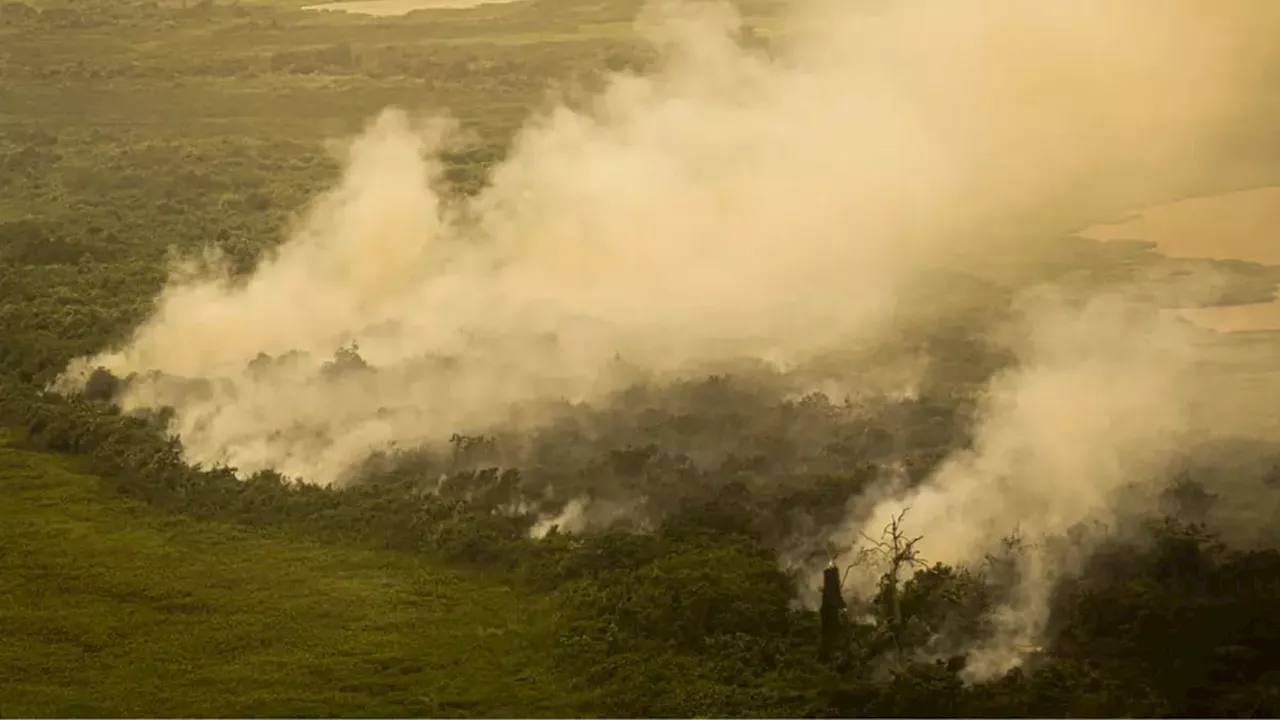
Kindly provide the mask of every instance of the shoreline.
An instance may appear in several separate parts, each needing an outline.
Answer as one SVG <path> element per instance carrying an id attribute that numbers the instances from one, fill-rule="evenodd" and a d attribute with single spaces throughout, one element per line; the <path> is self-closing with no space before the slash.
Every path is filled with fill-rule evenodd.
<path id="1" fill-rule="evenodd" d="M 1082 238 L 1111 243 L 1124 243 L 1147 249 L 1169 258 L 1250 262 L 1280 268 L 1280 186 L 1269 186 L 1215 195 L 1189 198 L 1162 205 L 1138 209 L 1118 220 L 1094 224 L 1076 234 Z M 1269 301 L 1175 309 L 1178 314 L 1199 326 L 1225 333 L 1259 333 L 1280 331 L 1280 296 L 1280 291 Z"/>
<path id="2" fill-rule="evenodd" d="M 489 4 L 506 4 L 517 0 L 337 0 L 301 6 L 303 11 L 324 12 L 340 12 L 371 17 L 397 17 L 420 11 L 447 10 L 466 10 Z"/>

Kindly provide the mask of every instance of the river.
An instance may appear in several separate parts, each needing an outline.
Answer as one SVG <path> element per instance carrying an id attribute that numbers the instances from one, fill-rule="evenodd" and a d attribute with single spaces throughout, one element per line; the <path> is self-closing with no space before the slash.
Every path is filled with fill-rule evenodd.
<path id="1" fill-rule="evenodd" d="M 325 11 L 335 11 L 383 17 L 404 15 L 417 10 L 462 9 L 471 8 L 486 4 L 510 2 L 515 0 L 354 0 L 345 2 L 334 2 L 305 6 L 302 10 Z"/>
<path id="2" fill-rule="evenodd" d="M 1267 265 L 1280 266 L 1280 187 L 1267 187 L 1215 196 L 1194 198 L 1138 211 L 1120 222 L 1095 225 L 1079 234 L 1083 237 L 1098 240 L 1139 240 L 1153 243 L 1157 252 L 1170 257 L 1249 261 Z M 1225 332 L 1280 330 L 1280 297 L 1266 303 L 1190 309 L 1181 311 L 1184 317 L 1201 326 Z"/>

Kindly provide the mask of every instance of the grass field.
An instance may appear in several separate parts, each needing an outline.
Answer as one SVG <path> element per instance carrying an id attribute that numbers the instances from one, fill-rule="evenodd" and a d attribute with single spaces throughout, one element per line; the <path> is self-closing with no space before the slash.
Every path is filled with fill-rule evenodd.
<path id="1" fill-rule="evenodd" d="M 98 478 L 80 473 L 68 460 L 22 449 L 13 435 L 0 435 L 0 670 L 0 714 L 10 717 L 51 716 L 273 716 L 572 715 L 582 712 L 536 645 L 547 647 L 548 608 L 480 575 L 451 572 L 402 554 L 333 547 L 164 515 L 101 492 Z"/>

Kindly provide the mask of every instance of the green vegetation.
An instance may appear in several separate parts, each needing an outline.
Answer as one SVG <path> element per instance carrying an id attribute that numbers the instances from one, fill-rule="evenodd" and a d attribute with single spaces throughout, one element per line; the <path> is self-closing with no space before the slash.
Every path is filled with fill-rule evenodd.
<path id="1" fill-rule="evenodd" d="M 903 583 L 887 583 L 863 612 L 880 619 L 875 626 L 849 616 L 821 662 L 817 613 L 792 610 L 793 582 L 778 570 L 769 542 L 786 530 L 788 511 L 804 507 L 819 523 L 868 480 L 864 473 L 804 480 L 780 468 L 782 495 L 753 493 L 747 485 L 768 457 L 729 459 L 701 471 L 684 459 L 647 450 L 610 453 L 610 479 L 701 477 L 654 534 L 616 532 L 528 541 L 519 521 L 486 513 L 520 478 L 475 470 L 454 475 L 466 495 L 416 493 L 434 460 L 404 457 L 342 492 L 288 485 L 267 474 L 241 484 L 223 471 L 185 469 L 172 446 L 145 425 L 89 403 L 12 393 L 0 407 L 6 421 L 31 428 L 33 443 L 75 453 L 109 477 L 101 484 L 47 455 L 5 448 L 6 626 L 21 640 L 4 662 L 24 667 L 5 691 L 6 707 L 23 714 L 321 714 L 318 708 L 361 714 L 491 714 L 752 715 L 1259 715 L 1276 707 L 1277 595 L 1280 552 L 1225 550 L 1201 522 L 1215 499 L 1185 479 L 1170 488 L 1165 518 L 1146 521 L 1143 542 L 1106 532 L 1081 576 L 1055 592 L 1052 643 L 1029 667 L 997 682 L 965 687 L 957 676 L 963 659 L 911 660 L 933 637 L 977 634 L 1011 580 L 999 557 L 973 572 L 934 565 Z M 87 677 L 121 686 L 99 696 L 63 688 Z M 173 659 L 165 675 L 138 672 L 152 660 Z M 57 672 L 30 674 L 31 657 Z M 157 686 L 174 668 L 182 668 L 183 679 Z M 466 572 L 440 570 L 442 560 Z"/>
<path id="2" fill-rule="evenodd" d="M 27 450 L 10 435 L 0 437 L 0 549 L 0 674 L 4 679 L 0 710 L 10 716 L 256 716 L 575 715 L 583 709 L 540 647 L 550 642 L 547 607 L 479 574 L 442 570 L 439 564 L 398 553 L 324 545 L 286 534 L 171 516 L 103 491 L 99 478 L 81 472 L 68 460 Z"/>
<path id="3" fill-rule="evenodd" d="M 449 456 L 418 450 L 371 459 L 358 482 L 337 490 L 290 484 L 272 472 L 241 481 L 227 468 L 190 468 L 159 413 L 124 414 L 110 403 L 118 378 L 103 377 L 79 398 L 41 392 L 71 359 L 119 342 L 145 316 L 165 279 L 169 254 L 215 245 L 245 273 L 284 235 L 294 213 L 337 175 L 321 140 L 353 131 L 386 104 L 451 110 L 475 139 L 449 156 L 449 176 L 459 192 L 474 192 L 552 79 L 592 84 L 601 70 L 643 66 L 652 59 L 627 30 L 636 1 L 544 0 L 380 19 L 300 11 L 295 2 L 49 1 L 0 3 L 0 427 L 0 714 L 27 716 L 613 715 L 618 716 L 1275 715 L 1280 706 L 1280 556 L 1273 520 L 1255 527 L 1261 549 L 1228 549 L 1217 542 L 1213 495 L 1246 480 L 1274 500 L 1273 447 L 1223 448 L 1236 464 L 1229 479 L 1214 466 L 1171 481 L 1165 504 L 1120 528 L 1076 528 L 1100 548 L 1052 597 L 1048 638 L 1023 667 L 988 683 L 965 684 L 963 647 L 984 635 L 1014 586 L 1007 556 L 970 569 L 929 564 L 906 580 L 909 548 L 889 538 L 879 593 L 823 629 L 820 613 L 796 603 L 819 579 L 788 575 L 778 556 L 796 534 L 832 526 L 884 466 L 901 465 L 913 483 L 969 443 L 975 391 L 1009 359 L 952 327 L 905 339 L 901 352 L 934 360 L 918 398 L 879 398 L 858 412 L 826 396 L 787 397 L 777 378 L 754 372 L 635 390 L 605 408 L 575 407 L 530 442 L 518 468 L 504 460 L 501 442 L 456 443 L 477 450 Z M 502 511 L 553 486 L 569 494 L 648 499 L 635 527 L 530 539 L 534 515 Z M 1065 244 L 1060 261 L 1034 270 L 1066 284 L 1163 279 L 1194 267 L 1127 247 Z M 1223 285 L 1194 301 L 1266 295 L 1277 279 L 1273 270 L 1243 264 L 1222 269 Z"/>

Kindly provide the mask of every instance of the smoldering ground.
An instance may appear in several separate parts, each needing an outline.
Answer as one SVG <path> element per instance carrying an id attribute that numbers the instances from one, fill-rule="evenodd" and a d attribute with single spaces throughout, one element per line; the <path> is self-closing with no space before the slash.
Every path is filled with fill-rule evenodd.
<path id="1" fill-rule="evenodd" d="M 1053 282 L 1064 234 L 1103 214 L 1197 188 L 1221 163 L 1226 131 L 1249 107 L 1271 55 L 1280 8 L 1265 3 L 1144 0 L 1037 3 L 797 2 L 782 37 L 767 52 L 739 43 L 740 20 L 727 4 L 653 2 L 638 23 L 663 58 L 652 72 L 613 75 L 602 92 L 575 106 L 557 105 L 531 118 L 478 196 L 461 199 L 444 186 L 440 153 L 459 140 L 451 123 L 388 109 L 344 148 L 345 173 L 338 185 L 318 198 L 289 238 L 247 278 L 231 279 L 210 266 L 177 273 L 126 346 L 72 364 L 61 386 L 74 389 L 95 366 L 134 377 L 117 401 L 126 409 L 167 407 L 189 460 L 252 472 L 269 469 L 324 485 L 348 479 L 374 451 L 444 444 L 453 433 L 530 437 L 566 417 L 558 401 L 626 405 L 627 387 L 661 388 L 747 360 L 762 363 L 760 395 L 779 405 L 812 392 L 883 399 L 844 405 L 845 429 L 858 426 L 864 450 L 873 413 L 930 398 L 962 409 L 932 413 L 951 429 L 921 444 L 943 449 L 907 482 L 871 483 L 840 519 L 810 527 L 812 538 L 846 545 L 906 503 L 927 532 L 920 551 L 931 560 L 962 563 L 981 558 L 1009 527 L 1054 534 L 1084 519 L 1116 513 L 1113 496 L 1121 485 L 1160 479 L 1197 423 L 1191 404 L 1257 402 L 1257 398 L 1214 396 L 1195 372 L 1198 334 L 1163 317 L 1132 283 L 1074 284 L 1071 294 L 1027 292 Z M 647 491 L 622 497 L 597 483 L 590 494 L 551 485 L 554 503 L 588 526 L 594 501 L 608 519 L 638 512 Z M 1010 642 L 1035 637 L 1052 572 L 1032 573 L 1013 608 Z M 966 377 L 948 345 L 927 341 L 958 334 L 975 359 Z M 879 478 L 910 443 L 890 434 Z M 703 459 L 723 463 L 749 434 Z M 528 461 L 529 443 L 501 460 Z M 1010 661 L 995 648 L 992 669 Z"/>

